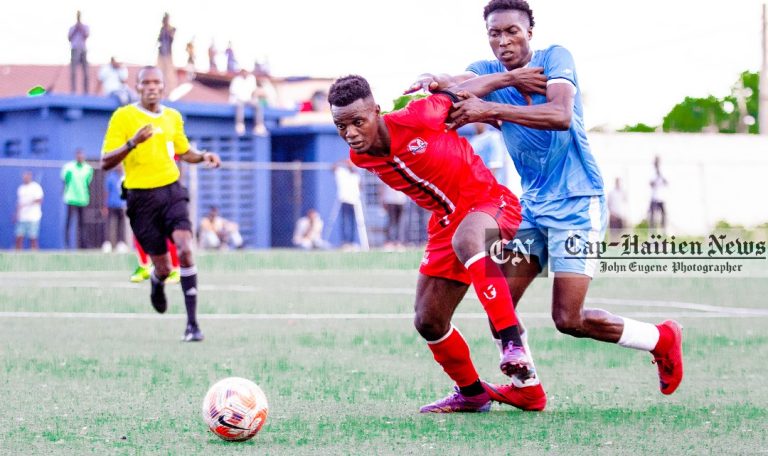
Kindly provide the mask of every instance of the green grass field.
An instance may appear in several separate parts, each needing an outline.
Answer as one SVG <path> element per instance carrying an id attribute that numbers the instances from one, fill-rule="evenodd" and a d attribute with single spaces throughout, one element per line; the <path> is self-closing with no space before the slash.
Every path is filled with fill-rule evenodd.
<path id="1" fill-rule="evenodd" d="M 768 452 L 768 314 L 765 310 L 768 283 L 766 279 L 680 278 L 596 278 L 587 303 L 653 323 L 672 315 L 685 325 L 686 378 L 677 393 L 667 398 L 658 392 L 656 372 L 648 354 L 558 334 L 548 314 L 551 281 L 536 280 L 519 307 L 550 402 L 543 413 L 527 413 L 495 403 L 491 413 L 479 415 L 419 415 L 418 407 L 447 394 L 452 386 L 411 324 L 411 312 L 419 252 L 353 254 L 276 252 L 200 255 L 200 321 L 208 340 L 197 345 L 179 342 L 184 328 L 182 295 L 177 286 L 169 287 L 170 315 L 152 315 L 147 284 L 132 285 L 126 280 L 134 265 L 131 255 L 73 254 L 0 254 L 0 454 L 457 454 L 646 455 L 759 454 Z M 201 401 L 210 384 L 226 376 L 243 376 L 260 384 L 270 401 L 270 415 L 259 436 L 246 443 L 225 443 L 208 431 L 200 416 Z M 479 301 L 468 295 L 455 320 L 469 342 L 478 371 L 489 381 L 504 382 Z"/>

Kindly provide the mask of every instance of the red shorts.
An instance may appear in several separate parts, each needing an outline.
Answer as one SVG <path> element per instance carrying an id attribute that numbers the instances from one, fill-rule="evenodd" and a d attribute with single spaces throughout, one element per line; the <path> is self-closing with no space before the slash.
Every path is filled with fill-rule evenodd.
<path id="1" fill-rule="evenodd" d="M 468 209 L 457 213 L 451 219 L 451 223 L 445 227 L 440 224 L 438 218 L 433 215 L 430 219 L 428 227 L 428 239 L 419 272 L 425 275 L 449 279 L 468 284 L 472 283 L 468 272 L 453 250 L 452 239 L 457 228 L 467 214 L 478 211 L 491 215 L 497 222 L 503 240 L 509 241 L 514 238 L 522 218 L 520 204 L 516 196 L 505 187 L 499 186 L 504 189 L 501 195 L 484 200 L 479 201 Z"/>

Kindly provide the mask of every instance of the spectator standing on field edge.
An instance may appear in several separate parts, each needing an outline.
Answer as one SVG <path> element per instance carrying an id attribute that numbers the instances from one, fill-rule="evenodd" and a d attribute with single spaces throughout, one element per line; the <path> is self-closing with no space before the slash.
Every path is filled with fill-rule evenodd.
<path id="1" fill-rule="evenodd" d="M 76 70 L 79 65 L 83 76 L 83 94 L 88 94 L 88 65 L 86 47 L 86 41 L 89 36 L 89 26 L 85 24 L 81 21 L 81 12 L 77 10 L 76 17 L 76 22 L 69 30 L 68 35 L 68 39 L 70 43 L 71 51 L 70 71 L 71 89 L 71 93 L 76 93 Z"/>
<path id="2" fill-rule="evenodd" d="M 506 183 L 505 167 L 504 167 L 507 151 L 500 133 L 497 129 L 491 127 L 484 123 L 474 123 L 474 126 L 476 134 L 469 140 L 476 154 L 481 157 L 486 166 L 490 169 L 497 181 L 503 185 Z"/>
<path id="3" fill-rule="evenodd" d="M 93 169 L 85 160 L 85 155 L 82 149 L 78 148 L 75 155 L 75 160 L 67 163 L 61 170 L 61 178 L 64 183 L 64 202 L 67 206 L 67 210 L 64 235 L 64 244 L 65 248 L 70 248 L 69 234 L 71 225 L 74 217 L 77 217 L 76 232 L 77 244 L 77 248 L 85 248 L 84 218 L 84 209 L 90 204 L 90 190 L 89 186 L 93 177 Z"/>
<path id="4" fill-rule="evenodd" d="M 621 187 L 621 179 L 617 177 L 615 180 L 615 185 L 613 189 L 607 196 L 607 203 L 609 214 L 609 229 L 610 227 L 609 239 L 614 240 L 619 239 L 622 233 L 620 232 L 626 227 L 627 205 L 627 195 Z"/>
<path id="5" fill-rule="evenodd" d="M 660 170 L 660 156 L 654 157 L 654 178 L 650 181 L 651 193 L 651 198 L 649 210 L 649 229 L 653 230 L 659 227 L 662 231 L 666 229 L 666 214 L 665 205 L 668 182 L 662 174 Z"/>
<path id="6" fill-rule="evenodd" d="M 399 248 L 403 246 L 401 228 L 401 220 L 404 208 L 409 198 L 403 192 L 396 190 L 387 185 L 381 185 L 381 199 L 382 205 L 386 212 L 387 216 L 387 224 L 385 230 L 385 237 L 386 241 L 384 245 L 385 248 Z"/>
<path id="7" fill-rule="evenodd" d="M 337 197 L 341 222 L 342 248 L 348 248 L 354 246 L 356 225 L 356 207 L 362 207 L 361 203 L 360 186 L 361 178 L 351 161 L 347 159 L 336 163 L 333 168 L 337 190 Z"/>
<path id="8" fill-rule="evenodd" d="M 105 240 L 102 250 L 108 252 L 114 249 L 119 252 L 124 252 L 128 250 L 126 242 L 125 217 L 126 202 L 122 195 L 123 191 L 122 184 L 124 179 L 122 165 L 118 166 L 107 172 L 104 183 L 105 187 L 105 201 L 102 210 L 102 215 L 106 217 L 107 221 L 105 228 Z"/>
<path id="9" fill-rule="evenodd" d="M 15 230 L 15 246 L 16 250 L 22 250 L 25 237 L 29 239 L 30 249 L 35 250 L 39 249 L 38 240 L 40 222 L 42 215 L 41 205 L 44 194 L 41 186 L 33 180 L 31 171 L 25 171 L 22 176 L 22 183 L 17 190 L 17 210 L 15 216 L 16 223 Z"/>

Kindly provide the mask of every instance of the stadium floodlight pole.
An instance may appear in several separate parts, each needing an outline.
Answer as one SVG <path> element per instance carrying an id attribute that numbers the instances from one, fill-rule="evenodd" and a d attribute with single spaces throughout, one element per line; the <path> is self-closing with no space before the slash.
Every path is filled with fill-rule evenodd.
<path id="1" fill-rule="evenodd" d="M 759 135 L 768 136 L 768 8 L 764 2 L 762 8 L 762 64 L 759 79 L 759 93 L 758 116 L 758 123 Z"/>

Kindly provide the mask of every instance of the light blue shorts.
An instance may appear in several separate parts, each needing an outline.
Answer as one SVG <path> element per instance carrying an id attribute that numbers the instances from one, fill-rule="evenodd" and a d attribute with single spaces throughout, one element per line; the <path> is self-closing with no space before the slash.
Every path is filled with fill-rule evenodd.
<path id="1" fill-rule="evenodd" d="M 22 237 L 30 239 L 37 239 L 39 234 L 40 222 L 38 221 L 20 221 L 16 223 L 15 232 L 15 237 Z"/>
<path id="2" fill-rule="evenodd" d="M 587 244 L 603 241 L 607 225 L 608 215 L 604 195 L 577 197 L 545 202 L 532 202 L 528 200 L 520 200 L 522 208 L 522 221 L 515 239 L 507 245 L 505 249 L 537 257 L 542 269 L 548 264 L 551 271 L 582 274 L 590 277 L 594 275 L 598 262 L 596 256 L 584 248 Z"/>

